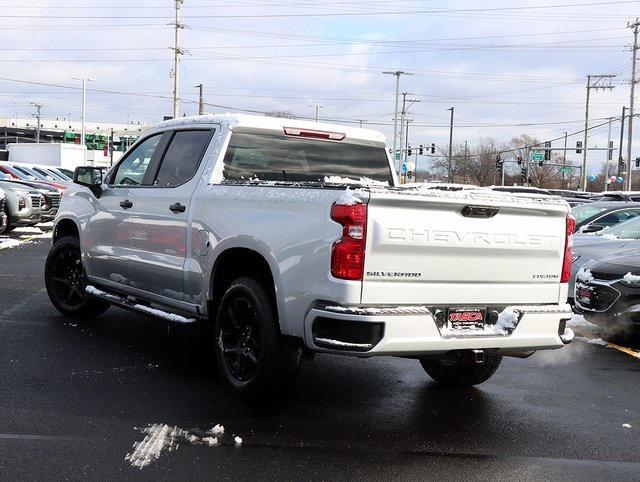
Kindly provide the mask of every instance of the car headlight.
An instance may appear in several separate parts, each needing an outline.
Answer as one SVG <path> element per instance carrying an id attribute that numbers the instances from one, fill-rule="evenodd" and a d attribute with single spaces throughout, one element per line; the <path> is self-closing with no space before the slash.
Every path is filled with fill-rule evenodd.
<path id="1" fill-rule="evenodd" d="M 26 198 L 22 196 L 18 196 L 18 210 L 20 210 L 25 209 L 27 204 L 26 202 Z"/>

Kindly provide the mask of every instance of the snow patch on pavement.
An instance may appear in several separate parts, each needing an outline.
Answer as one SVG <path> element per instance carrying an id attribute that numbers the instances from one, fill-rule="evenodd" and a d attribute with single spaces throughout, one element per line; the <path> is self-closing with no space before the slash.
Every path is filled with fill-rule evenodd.
<path id="1" fill-rule="evenodd" d="M 141 431 L 146 434 L 142 441 L 134 443 L 133 448 L 133 452 L 126 455 L 125 460 L 130 461 L 132 466 L 142 469 L 158 459 L 164 450 L 171 451 L 178 448 L 178 438 L 185 438 L 189 434 L 176 426 L 171 427 L 166 424 L 153 424 Z"/>
<path id="2" fill-rule="evenodd" d="M 217 424 L 202 434 L 198 435 L 198 430 L 191 431 L 180 428 L 176 426 L 172 426 L 156 423 L 140 430 L 145 435 L 142 441 L 134 442 L 132 452 L 126 454 L 125 460 L 130 462 L 132 466 L 142 469 L 159 459 L 163 452 L 170 452 L 178 449 L 181 441 L 189 443 L 193 445 L 203 445 L 211 447 L 215 447 L 220 446 L 220 440 L 224 435 L 224 426 Z M 234 444 L 239 447 L 242 443 L 242 438 L 238 436 L 234 436 Z"/>
<path id="3" fill-rule="evenodd" d="M 632 427 L 631 424 L 627 423 L 623 423 L 622 426 L 622 427 L 626 428 L 630 428 Z"/>

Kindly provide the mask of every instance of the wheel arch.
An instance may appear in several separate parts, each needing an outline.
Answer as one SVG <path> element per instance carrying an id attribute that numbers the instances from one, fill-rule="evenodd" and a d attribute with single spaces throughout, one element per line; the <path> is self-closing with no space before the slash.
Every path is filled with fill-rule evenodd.
<path id="1" fill-rule="evenodd" d="M 54 243 L 63 237 L 70 236 L 74 236 L 80 239 L 80 231 L 77 224 L 74 220 L 68 218 L 64 218 L 57 221 L 53 231 L 53 243 Z"/>
<path id="2" fill-rule="evenodd" d="M 221 252 L 216 258 L 211 271 L 209 286 L 208 309 L 210 317 L 215 311 L 226 289 L 232 281 L 244 276 L 256 279 L 265 289 L 272 302 L 275 317 L 279 320 L 278 291 L 276 280 L 271 267 L 265 256 L 253 249 L 246 247 L 230 247 Z"/>

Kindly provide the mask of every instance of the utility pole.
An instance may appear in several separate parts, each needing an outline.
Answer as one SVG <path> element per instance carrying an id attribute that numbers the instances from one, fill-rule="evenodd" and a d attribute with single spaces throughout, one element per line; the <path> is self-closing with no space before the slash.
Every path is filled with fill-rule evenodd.
<path id="1" fill-rule="evenodd" d="M 315 108 L 315 122 L 317 123 L 319 120 L 319 109 L 324 108 L 324 106 L 322 105 L 317 104 L 313 104 L 308 106 L 311 107 Z"/>
<path id="2" fill-rule="evenodd" d="M 631 191 L 632 176 L 631 153 L 632 148 L 634 105 L 634 96 L 636 80 L 636 57 L 638 48 L 638 29 L 640 25 L 638 18 L 636 18 L 635 22 L 631 24 L 628 24 L 628 28 L 633 28 L 634 41 L 632 49 L 632 73 L 630 95 L 630 100 L 628 122 L 627 147 L 627 169 L 626 184 L 627 190 Z"/>
<path id="3" fill-rule="evenodd" d="M 86 98 L 87 82 L 90 81 L 95 82 L 95 80 L 90 78 L 82 77 L 84 78 L 72 78 L 75 80 L 80 80 L 82 83 L 82 98 L 81 121 L 81 140 L 80 144 L 84 146 L 85 144 L 85 136 L 86 128 L 85 130 L 86 114 Z"/>
<path id="4" fill-rule="evenodd" d="M 33 102 L 30 104 L 36 108 L 36 113 L 31 115 L 36 118 L 37 123 L 36 130 L 36 143 L 40 142 L 41 120 L 41 111 L 42 105 L 36 102 Z"/>
<path id="5" fill-rule="evenodd" d="M 199 115 L 204 115 L 205 112 L 204 107 L 203 86 L 202 82 L 201 84 L 194 86 L 199 89 Z"/>
<path id="6" fill-rule="evenodd" d="M 401 125 L 400 129 L 400 142 L 401 162 L 406 162 L 407 158 L 407 153 L 403 149 L 403 147 L 408 147 L 408 128 L 407 111 L 414 103 L 421 102 L 419 99 L 407 99 L 406 96 L 411 94 L 407 92 L 402 93 L 403 98 L 401 114 L 400 121 Z M 406 132 L 405 129 L 405 120 L 406 122 Z M 406 103 L 409 102 L 409 105 Z"/>
<path id="7" fill-rule="evenodd" d="M 616 76 L 612 74 L 591 74 L 587 76 L 586 94 L 585 115 L 584 142 L 583 143 L 583 163 L 581 177 L 581 187 L 583 191 L 587 191 L 587 157 L 588 127 L 589 104 L 590 96 L 590 92 L 592 89 L 599 90 L 611 90 L 615 87 L 611 83 L 611 79 Z"/>
<path id="8" fill-rule="evenodd" d="M 414 75 L 408 72 L 400 71 L 386 71 L 382 74 L 389 75 L 393 75 L 396 77 L 395 98 L 394 119 L 393 142 L 393 148 L 392 152 L 394 163 L 396 159 L 397 146 L 398 128 L 398 113 L 399 91 L 400 75 Z"/>
<path id="9" fill-rule="evenodd" d="M 366 122 L 366 119 L 356 119 L 357 122 L 359 122 L 359 127 L 362 128 L 364 123 Z"/>
<path id="10" fill-rule="evenodd" d="M 621 126 L 620 133 L 618 163 L 618 177 L 622 177 L 623 171 L 623 164 L 624 162 L 622 152 L 622 148 L 624 135 L 625 117 L 626 106 L 622 106 Z"/>
<path id="11" fill-rule="evenodd" d="M 563 162 L 563 166 L 567 167 L 566 166 L 566 162 L 567 142 L 568 132 L 564 132 L 564 141 Z M 563 169 L 562 174 L 562 189 L 565 189 L 565 172 Z"/>
<path id="12" fill-rule="evenodd" d="M 174 65 L 172 73 L 174 82 L 173 83 L 173 119 L 177 118 L 179 114 L 179 72 L 180 56 L 186 52 L 179 47 L 179 30 L 186 28 L 180 21 L 180 9 L 184 1 L 185 0 L 174 0 L 175 6 L 175 21 L 172 25 L 174 26 L 174 46 L 172 49 L 174 52 Z"/>
<path id="13" fill-rule="evenodd" d="M 453 130 L 454 108 L 453 106 L 447 109 L 451 111 L 450 122 L 449 142 L 448 157 L 448 182 L 453 182 L 452 171 L 452 148 Z"/>
<path id="14" fill-rule="evenodd" d="M 607 180 L 609 179 L 609 175 L 611 159 L 610 152 L 612 151 L 609 149 L 611 142 L 611 133 L 612 117 L 608 117 L 608 137 L 606 154 L 605 159 L 606 168 L 605 175 L 605 191 L 609 190 L 608 189 L 608 185 Z"/>

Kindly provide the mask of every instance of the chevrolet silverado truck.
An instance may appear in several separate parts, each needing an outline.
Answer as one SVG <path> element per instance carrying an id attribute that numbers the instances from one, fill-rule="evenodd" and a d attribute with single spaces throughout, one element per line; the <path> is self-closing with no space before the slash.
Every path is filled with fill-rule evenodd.
<path id="1" fill-rule="evenodd" d="M 200 323 L 224 384 L 239 398 L 260 401 L 279 395 L 289 386 L 303 359 L 311 359 L 316 352 L 365 357 L 388 355 L 418 360 L 433 380 L 451 386 L 470 386 L 490 379 L 504 356 L 526 357 L 538 350 L 561 348 L 574 337 L 566 322 L 572 315 L 567 302 L 573 223 L 567 203 L 556 197 L 474 190 L 446 191 L 400 187 L 383 136 L 375 131 L 292 119 L 227 114 L 192 117 L 163 122 L 143 135 L 107 173 L 92 167 L 77 167 L 73 186 L 66 190 L 55 222 L 52 246 L 45 267 L 46 288 L 53 305 L 66 316 L 93 317 L 116 305 L 177 323 Z"/>

